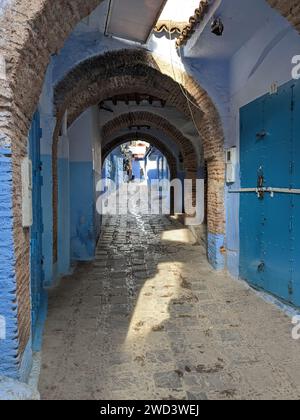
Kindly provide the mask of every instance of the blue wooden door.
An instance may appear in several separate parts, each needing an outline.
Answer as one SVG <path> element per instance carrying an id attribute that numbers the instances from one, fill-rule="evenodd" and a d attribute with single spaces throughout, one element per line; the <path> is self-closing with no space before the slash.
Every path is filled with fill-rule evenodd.
<path id="1" fill-rule="evenodd" d="M 255 286 L 263 289 L 292 304 L 300 306 L 300 284 L 299 280 L 300 266 L 300 195 L 281 193 L 270 194 L 265 192 L 260 194 L 241 192 L 240 203 L 240 276 Z M 277 94 L 265 96 L 248 105 L 241 110 L 241 188 L 254 188 L 258 186 L 287 189 L 294 188 L 300 188 L 300 144 L 300 111 L 299 107 L 300 97 L 299 85 L 295 86 L 294 82 L 287 84 L 280 88 Z"/>
<path id="2" fill-rule="evenodd" d="M 41 190 L 42 184 L 41 170 L 40 147 L 41 134 L 39 113 L 36 112 L 33 119 L 29 135 L 29 148 L 30 158 L 32 162 L 32 176 L 33 188 L 32 195 L 33 217 L 33 224 L 31 228 L 31 295 L 32 317 L 32 323 L 33 337 L 34 334 L 42 298 L 43 286 L 43 266 L 42 243 L 42 233 L 43 229 L 42 220 Z"/>
<path id="3" fill-rule="evenodd" d="M 265 253 L 263 236 L 264 214 L 263 202 L 257 198 L 255 194 L 250 193 L 241 195 L 240 204 L 240 236 L 241 240 L 240 259 L 240 274 L 243 279 L 246 279 L 256 286 L 263 287 L 262 265 Z M 265 97 L 251 104 L 241 110 L 241 188 L 251 188 L 256 187 L 258 176 L 262 176 L 264 172 L 264 165 L 266 153 L 264 142 L 258 141 L 257 134 L 264 125 Z"/>
<path id="4" fill-rule="evenodd" d="M 292 203 L 291 224 L 292 229 L 291 242 L 291 247 L 292 251 L 291 256 L 292 283 L 294 299 L 298 306 L 300 306 L 300 195 L 293 195 L 291 203 Z M 292 135 L 293 141 L 292 148 L 293 146 L 292 156 L 293 156 L 291 165 L 292 169 L 292 188 L 300 189 L 300 83 L 298 82 L 293 85 L 292 121 Z"/>

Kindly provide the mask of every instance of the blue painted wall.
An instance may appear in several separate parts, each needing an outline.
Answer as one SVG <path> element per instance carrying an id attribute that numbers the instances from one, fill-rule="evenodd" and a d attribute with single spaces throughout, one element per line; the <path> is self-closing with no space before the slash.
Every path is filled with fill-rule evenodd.
<path id="1" fill-rule="evenodd" d="M 99 193 L 96 190 L 97 182 L 100 178 L 101 172 L 101 146 L 98 122 L 99 115 L 97 107 L 92 107 L 81 115 L 68 130 L 69 146 L 70 196 L 70 227 L 71 259 L 77 261 L 88 261 L 94 258 L 95 254 L 95 248 L 100 232 L 100 227 L 101 217 L 96 211 L 96 201 Z"/>
<path id="2" fill-rule="evenodd" d="M 169 179 L 170 173 L 169 174 L 169 169 L 167 161 L 163 154 L 158 150 L 155 148 L 153 148 L 146 157 L 145 160 L 146 175 L 148 183 L 151 183 L 152 180 L 158 180 Z"/>
<path id="3" fill-rule="evenodd" d="M 70 246 L 71 225 L 70 216 L 70 172 L 69 159 L 62 159 L 62 158 L 58 160 L 58 272 L 60 276 L 69 274 L 70 272 L 71 251 Z"/>
<path id="4" fill-rule="evenodd" d="M 140 178 L 141 162 L 143 161 L 139 160 L 135 160 L 135 158 L 132 162 L 132 173 L 134 177 L 135 180 L 139 180 Z"/>
<path id="5" fill-rule="evenodd" d="M 208 235 L 208 243 L 207 247 L 208 259 L 210 263 L 216 270 L 220 270 L 224 269 L 225 265 L 225 258 L 224 254 L 221 253 L 221 248 L 224 247 L 225 241 L 225 236 L 220 234 L 214 234 L 209 232 Z"/>
<path id="6" fill-rule="evenodd" d="M 94 177 L 93 166 L 92 162 L 70 162 L 70 175 L 71 183 L 70 187 L 71 207 L 71 259 L 79 261 L 85 261 L 93 259 L 95 255 L 95 250 L 96 240 L 94 222 L 95 214 Z"/>
<path id="7" fill-rule="evenodd" d="M 44 286 L 51 286 L 53 282 L 53 214 L 52 191 L 53 187 L 52 182 L 52 155 L 41 155 L 43 184 L 42 189 L 42 203 L 43 225 L 43 232 L 42 243 L 44 262 Z"/>
<path id="8" fill-rule="evenodd" d="M 14 265 L 15 263 L 14 252 L 13 229 L 12 196 L 12 167 L 11 152 L 9 149 L 0 150 L 0 251 L 0 316 L 4 327 L 0 335 L 6 333 L 4 337 L 0 338 L 0 375 L 5 375 L 13 378 L 20 379 L 18 354 L 17 319 L 16 284 Z"/>
<path id="9" fill-rule="evenodd" d="M 109 154 L 105 160 L 103 165 L 102 172 L 102 177 L 110 179 L 118 186 L 124 182 L 124 157 L 120 150 L 119 146 Z"/>
<path id="10" fill-rule="evenodd" d="M 290 81 L 292 68 L 291 58 L 300 50 L 300 40 L 299 35 L 282 16 L 267 8 L 265 25 L 258 31 L 248 41 L 230 60 L 230 69 L 229 94 L 230 114 L 224 122 L 226 147 L 236 146 L 238 155 L 240 155 L 240 122 L 239 113 L 241 108 L 264 95 L 269 93 L 272 84 L 276 83 L 279 87 Z M 225 242 L 227 250 L 226 258 L 227 266 L 231 274 L 237 277 L 240 272 L 239 268 L 240 254 L 239 197 L 233 194 L 229 194 L 226 187 L 226 235 Z M 237 181 L 231 188 L 240 189 L 240 177 L 237 175 Z M 236 173 L 240 175 L 240 162 L 237 162 Z"/>

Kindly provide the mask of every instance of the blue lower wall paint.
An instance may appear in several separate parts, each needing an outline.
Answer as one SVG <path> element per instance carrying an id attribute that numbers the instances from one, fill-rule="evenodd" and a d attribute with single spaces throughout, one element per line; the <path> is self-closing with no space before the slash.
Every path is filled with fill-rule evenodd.
<path id="1" fill-rule="evenodd" d="M 94 218 L 95 234 L 96 242 L 98 242 L 100 235 L 101 231 L 101 227 L 102 219 L 101 214 L 100 216 L 96 210 L 95 210 L 94 214 Z M 97 192 L 97 187 L 98 183 L 101 179 L 101 174 L 96 171 L 94 171 L 94 197 L 94 209 L 96 209 L 97 201 L 100 196 L 100 192 L 98 190 Z"/>
<path id="2" fill-rule="evenodd" d="M 232 251 L 227 249 L 226 254 L 226 267 L 230 274 L 236 278 L 240 277 L 239 276 L 239 251 Z"/>
<path id="3" fill-rule="evenodd" d="M 92 162 L 70 162 L 70 186 L 71 208 L 71 256 L 72 260 L 81 261 L 88 261 L 94 258 L 95 254 L 96 239 L 95 226 L 94 222 L 95 217 L 94 177 L 93 164 Z"/>
<path id="4" fill-rule="evenodd" d="M 239 227 L 236 225 L 239 220 L 239 215 L 240 199 L 239 194 L 234 194 L 226 193 L 226 227 L 227 225 L 226 234 L 226 246 L 227 250 L 226 257 L 226 267 L 231 275 L 237 278 L 239 277 Z M 235 171 L 240 174 L 240 168 L 238 164 Z M 237 189 L 241 186 L 239 184 L 233 187 Z"/>
<path id="5" fill-rule="evenodd" d="M 57 270 L 59 276 L 66 275 L 70 273 L 70 201 L 70 178 L 69 159 L 59 159 L 58 162 L 58 257 Z"/>
<path id="6" fill-rule="evenodd" d="M 15 266 L 13 230 L 12 193 L 12 166 L 11 151 L 8 149 L 0 150 L 0 250 L 0 313 L 1 319 L 5 321 L 5 335 L 4 339 L 0 339 L 0 375 L 4 375 L 16 379 L 20 379 L 18 352 L 18 336 L 16 292 Z"/>
<path id="7" fill-rule="evenodd" d="M 43 184 L 42 189 L 42 203 L 43 225 L 43 238 L 42 242 L 44 265 L 43 263 L 44 273 L 44 286 L 48 287 L 53 284 L 53 220 L 52 187 L 52 156 L 48 155 L 41 155 L 42 169 Z"/>
<path id="8" fill-rule="evenodd" d="M 19 381 L 23 382 L 27 382 L 32 368 L 33 357 L 32 342 L 32 338 L 30 338 L 20 361 L 19 377 Z"/>
<path id="9" fill-rule="evenodd" d="M 208 233 L 208 259 L 210 263 L 216 270 L 220 270 L 224 269 L 225 265 L 225 260 L 224 256 L 221 251 L 221 249 L 224 245 L 224 235 L 218 234 Z"/>
<path id="10" fill-rule="evenodd" d="M 133 175 L 135 179 L 140 179 L 141 171 L 141 160 L 133 160 L 132 163 L 132 175 Z"/>
<path id="11" fill-rule="evenodd" d="M 32 341 L 32 349 L 34 352 L 38 352 L 42 350 L 42 346 L 43 332 L 47 316 L 48 302 L 48 293 L 44 290 L 42 293 L 38 317 L 37 320 L 35 327 L 35 333 Z"/>

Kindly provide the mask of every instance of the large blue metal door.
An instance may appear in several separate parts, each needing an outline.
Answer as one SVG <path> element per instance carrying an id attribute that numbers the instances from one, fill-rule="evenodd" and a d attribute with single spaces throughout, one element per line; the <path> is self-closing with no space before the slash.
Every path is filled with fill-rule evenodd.
<path id="1" fill-rule="evenodd" d="M 253 284 L 259 287 L 263 287 L 263 281 L 261 264 L 264 259 L 263 233 L 264 213 L 263 204 L 262 200 L 258 200 L 255 194 L 250 193 L 245 195 L 241 195 L 240 208 L 240 233 L 241 241 L 240 264 L 240 274 L 242 278 L 247 279 Z M 249 105 L 241 110 L 241 188 L 251 188 L 257 184 L 257 180 L 260 172 L 262 172 L 266 153 L 264 143 L 258 141 L 257 136 L 264 124 L 264 115 L 265 101 L 264 98 Z"/>
<path id="2" fill-rule="evenodd" d="M 292 229 L 291 242 L 292 256 L 291 254 L 292 268 L 291 266 L 294 299 L 298 306 L 300 306 L 300 195 L 292 195 L 292 210 L 291 223 Z M 292 119 L 293 150 L 292 171 L 292 187 L 296 189 L 300 189 L 300 82 L 295 83 L 293 88 Z"/>
<path id="3" fill-rule="evenodd" d="M 300 129 L 298 105 L 300 101 L 299 87 L 293 83 L 289 83 L 279 89 L 278 93 L 274 95 L 267 95 L 244 107 L 241 111 L 241 177 L 240 220 L 240 276 L 257 287 L 268 291 L 290 303 L 300 306 L 300 284 L 299 280 L 300 268 L 300 232 L 299 228 L 300 210 L 300 195 L 287 192 L 276 192 L 282 189 L 286 190 L 300 188 L 300 145 Z M 251 192 L 245 192 L 245 188 L 254 188 L 259 187 L 259 193 Z M 272 194 L 262 189 L 267 187 L 276 188 Z"/>
<path id="4" fill-rule="evenodd" d="M 30 156 L 32 163 L 32 178 L 33 186 L 32 195 L 33 217 L 33 224 L 31 228 L 31 295 L 32 317 L 32 323 L 33 337 L 37 323 L 38 315 L 41 303 L 43 286 L 43 266 L 42 243 L 42 232 L 43 228 L 42 221 L 41 190 L 42 184 L 41 170 L 40 147 L 41 133 L 39 112 L 36 112 L 33 119 L 29 135 L 29 146 Z"/>

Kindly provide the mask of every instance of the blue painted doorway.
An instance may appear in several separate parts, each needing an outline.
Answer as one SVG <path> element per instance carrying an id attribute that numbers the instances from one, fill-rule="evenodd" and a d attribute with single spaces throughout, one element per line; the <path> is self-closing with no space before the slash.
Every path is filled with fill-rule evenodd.
<path id="1" fill-rule="evenodd" d="M 300 195 L 289 190 L 300 190 L 300 84 L 293 81 L 279 88 L 278 93 L 273 95 L 266 95 L 241 109 L 240 115 L 241 127 L 240 159 L 241 163 L 240 222 L 240 276 L 256 287 L 268 291 L 283 300 L 296 306 L 300 306 Z M 266 192 L 262 188 L 275 188 L 275 193 Z M 259 193 L 244 190 L 258 188 Z"/>
<path id="2" fill-rule="evenodd" d="M 43 265 L 42 242 L 43 225 L 42 218 L 42 208 L 41 195 L 42 179 L 41 172 L 42 170 L 40 152 L 41 131 L 40 124 L 40 117 L 38 112 L 36 112 L 33 119 L 29 135 L 29 153 L 32 164 L 32 183 L 33 187 L 32 192 L 33 222 L 30 233 L 31 237 L 30 250 L 31 248 L 31 302 L 32 324 L 32 334 L 34 339 L 37 327 L 38 319 L 43 299 Z"/>

